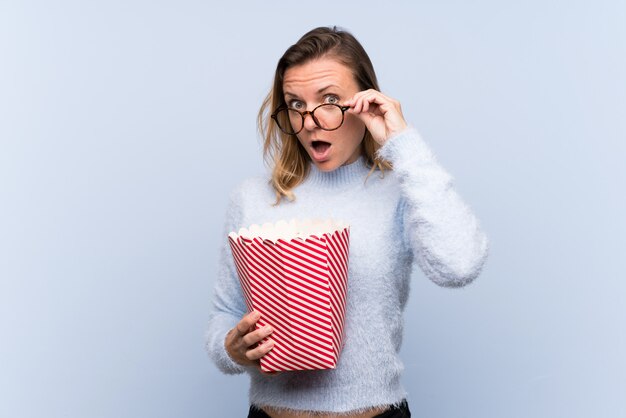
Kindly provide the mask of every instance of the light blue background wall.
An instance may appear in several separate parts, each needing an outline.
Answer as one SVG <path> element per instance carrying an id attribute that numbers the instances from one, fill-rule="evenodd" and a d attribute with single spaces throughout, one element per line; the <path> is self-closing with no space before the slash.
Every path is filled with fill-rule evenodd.
<path id="1" fill-rule="evenodd" d="M 256 112 L 269 87 L 275 63 L 284 50 L 313 26 L 338 24 L 354 32 L 371 55 L 384 92 L 401 101 L 406 118 L 419 129 L 454 178 L 459 192 L 477 213 L 491 239 L 491 256 L 480 279 L 462 291 L 437 288 L 416 269 L 406 319 L 406 331 L 402 354 L 406 367 L 404 379 L 414 417 L 626 417 L 626 313 L 624 160 L 626 153 L 626 3 L 618 1 L 573 1 L 293 2 L 256 2 L 214 5 L 207 1 L 4 1 L 0 1 L 0 417 L 245 417 L 247 378 L 220 375 L 203 352 L 203 338 L 227 194 L 236 183 L 263 170 L 255 127 Z"/>

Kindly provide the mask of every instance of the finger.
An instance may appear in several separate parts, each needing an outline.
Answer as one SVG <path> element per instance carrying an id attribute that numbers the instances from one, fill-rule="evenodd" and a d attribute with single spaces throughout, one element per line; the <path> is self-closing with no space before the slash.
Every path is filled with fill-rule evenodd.
<path id="1" fill-rule="evenodd" d="M 363 98 L 364 101 L 363 112 L 374 111 L 383 106 L 390 104 L 391 100 L 378 91 L 374 93 L 369 95 Z M 375 110 L 369 110 L 373 108 Z"/>
<path id="2" fill-rule="evenodd" d="M 264 343 L 253 349 L 247 351 L 245 355 L 247 359 L 253 361 L 261 359 L 264 356 L 270 351 L 274 348 L 274 342 L 271 340 L 269 340 Z"/>
<path id="3" fill-rule="evenodd" d="M 356 109 L 357 105 L 358 105 L 361 98 L 366 95 L 376 91 L 377 90 L 369 89 L 368 90 L 364 90 L 356 93 L 352 96 L 352 98 L 345 102 L 345 105 L 354 108 L 352 109 Z"/>
<path id="4" fill-rule="evenodd" d="M 384 96 L 379 94 L 366 97 L 363 99 L 364 101 L 362 112 L 369 112 L 374 114 L 383 116 L 390 112 L 399 111 L 399 103 L 393 100 L 394 99 L 389 99 Z"/>
<path id="5" fill-rule="evenodd" d="M 370 108 L 370 103 L 381 104 L 385 102 L 385 97 L 381 93 L 374 90 L 368 90 L 357 97 L 355 105 L 353 109 L 355 113 L 360 113 L 367 112 Z"/>
<path id="6" fill-rule="evenodd" d="M 363 108 L 363 96 L 362 96 L 358 98 L 357 99 L 353 109 L 354 111 L 354 113 L 361 113 Z"/>
<path id="7" fill-rule="evenodd" d="M 363 99 L 363 106 L 361 111 L 364 113 L 369 111 L 370 109 L 370 103 L 375 102 L 376 102 L 376 97 L 369 96 Z"/>
<path id="8" fill-rule="evenodd" d="M 251 328 L 256 324 L 260 317 L 260 313 L 257 311 L 253 311 L 243 317 L 241 321 L 237 324 L 236 328 L 239 335 L 243 336 L 249 333 Z"/>
<path id="9" fill-rule="evenodd" d="M 272 334 L 273 330 L 270 325 L 266 325 L 266 326 L 255 331 L 247 334 L 243 337 L 243 341 L 246 347 L 249 347 L 259 342 L 263 339 Z"/>
<path id="10" fill-rule="evenodd" d="M 358 114 L 364 113 L 367 100 L 368 99 L 364 96 L 357 99 L 355 105 L 352 110 L 353 110 L 353 113 Z"/>

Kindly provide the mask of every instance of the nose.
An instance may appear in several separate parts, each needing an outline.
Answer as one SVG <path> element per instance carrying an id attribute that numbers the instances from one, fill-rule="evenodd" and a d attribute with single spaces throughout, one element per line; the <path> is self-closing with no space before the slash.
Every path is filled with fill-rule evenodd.
<path id="1" fill-rule="evenodd" d="M 317 128 L 317 126 L 314 120 L 313 115 L 311 111 L 305 111 L 307 112 L 303 112 L 304 123 L 304 127 L 307 131 L 311 131 Z"/>

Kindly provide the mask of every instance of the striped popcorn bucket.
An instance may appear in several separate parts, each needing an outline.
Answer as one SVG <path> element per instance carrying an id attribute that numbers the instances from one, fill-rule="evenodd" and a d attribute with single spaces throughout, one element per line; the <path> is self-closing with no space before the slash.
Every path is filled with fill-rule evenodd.
<path id="1" fill-rule="evenodd" d="M 282 371 L 332 369 L 336 367 L 342 346 L 346 299 L 349 246 L 349 226 L 342 222 L 306 220 L 292 220 L 239 229 L 239 233 L 231 232 L 228 237 L 248 311 L 255 309 L 262 314 L 256 326 L 260 328 L 269 324 L 275 329 L 270 337 L 274 342 L 274 348 L 261 359 L 261 369 L 267 372 Z"/>

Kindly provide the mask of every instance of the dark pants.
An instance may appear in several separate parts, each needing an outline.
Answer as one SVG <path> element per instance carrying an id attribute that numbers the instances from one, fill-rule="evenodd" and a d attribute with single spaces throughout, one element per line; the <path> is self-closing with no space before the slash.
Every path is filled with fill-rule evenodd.
<path id="1" fill-rule="evenodd" d="M 394 406 L 388 410 L 382 413 L 375 416 L 375 418 L 410 418 L 411 416 L 408 404 L 405 399 L 399 406 Z M 265 412 L 258 408 L 252 405 L 249 411 L 248 418 L 271 418 Z"/>

